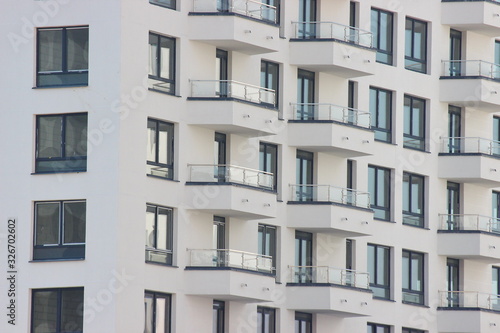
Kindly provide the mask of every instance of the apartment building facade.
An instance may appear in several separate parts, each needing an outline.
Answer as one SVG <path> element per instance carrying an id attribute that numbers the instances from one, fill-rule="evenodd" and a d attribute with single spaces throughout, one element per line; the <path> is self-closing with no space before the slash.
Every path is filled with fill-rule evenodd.
<path id="1" fill-rule="evenodd" d="M 500 326 L 500 107 L 500 5 L 499 1 L 415 0 L 105 0 L 5 0 L 0 3 L 2 65 L 0 150 L 4 156 L 0 176 L 1 253 L 0 268 L 4 273 L 0 300 L 4 312 L 0 332 L 90 332 L 205 333 L 288 332 L 448 333 L 497 332 Z"/>

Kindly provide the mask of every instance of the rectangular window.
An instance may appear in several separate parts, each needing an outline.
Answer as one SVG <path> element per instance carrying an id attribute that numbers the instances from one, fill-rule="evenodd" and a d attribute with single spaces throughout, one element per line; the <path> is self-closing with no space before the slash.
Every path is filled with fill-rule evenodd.
<path id="1" fill-rule="evenodd" d="M 405 148 L 412 148 L 421 150 L 425 150 L 425 115 L 426 113 L 425 100 L 406 95 L 404 97 L 404 135 L 403 144 Z"/>
<path id="2" fill-rule="evenodd" d="M 496 295 L 500 295 L 500 267 L 497 267 L 493 266 L 492 269 L 492 294 Z"/>
<path id="3" fill-rule="evenodd" d="M 148 129 L 147 148 L 147 174 L 150 175 L 161 177 L 172 180 L 174 176 L 174 124 L 149 118 L 147 125 Z"/>
<path id="4" fill-rule="evenodd" d="M 427 61 L 426 57 L 427 51 L 427 23 L 425 22 L 410 18 L 406 18 L 405 31 L 405 69 L 423 73 L 427 73 Z"/>
<path id="5" fill-rule="evenodd" d="M 215 333 L 225 333 L 225 303 L 224 301 L 220 301 L 214 300 L 213 303 L 213 323 L 212 321 L 213 327 L 212 332 Z"/>
<path id="6" fill-rule="evenodd" d="M 146 262 L 153 262 L 172 265 L 173 249 L 173 212 L 171 208 L 152 205 L 147 204 L 146 213 L 146 238 L 145 242 L 146 250 Z"/>
<path id="7" fill-rule="evenodd" d="M 313 183 L 313 167 L 314 153 L 300 150 L 297 150 L 296 155 L 296 184 L 297 184 L 295 196 L 297 201 L 311 201 L 314 199 L 313 186 L 311 186 Z"/>
<path id="8" fill-rule="evenodd" d="M 377 324 L 373 323 L 368 323 L 367 326 L 367 333 L 390 333 L 390 326 L 386 325 Z"/>
<path id="9" fill-rule="evenodd" d="M 404 172 L 403 177 L 403 224 L 419 227 L 424 227 L 424 202 L 425 198 L 424 185 L 425 177 Z"/>
<path id="10" fill-rule="evenodd" d="M 407 303 L 424 304 L 424 254 L 407 250 L 403 250 L 402 257 L 402 275 L 403 279 L 402 284 L 402 300 Z"/>
<path id="11" fill-rule="evenodd" d="M 312 269 L 313 257 L 313 234 L 311 233 L 295 230 L 295 262 L 294 283 L 309 283 L 313 282 L 313 274 Z"/>
<path id="12" fill-rule="evenodd" d="M 392 128 L 391 124 L 392 114 L 392 92 L 387 90 L 373 87 L 370 87 L 370 103 L 371 123 L 371 127 L 375 133 L 375 139 L 381 141 L 390 143 L 392 141 Z"/>
<path id="13" fill-rule="evenodd" d="M 313 315 L 309 313 L 297 312 L 295 312 L 295 333 L 312 333 L 312 327 Z"/>
<path id="14" fill-rule="evenodd" d="M 70 332 L 75 333 L 79 333 L 83 332 L 84 305 L 84 288 L 59 288 L 55 289 L 33 289 L 32 294 L 31 333 L 43 333 L 47 332 L 54 333 L 65 333 Z"/>
<path id="15" fill-rule="evenodd" d="M 145 324 L 144 333 L 171 333 L 171 295 L 147 291 L 146 291 L 144 296 L 145 318 Z"/>
<path id="16" fill-rule="evenodd" d="M 149 0 L 150 3 L 172 9 L 176 10 L 176 0 Z"/>
<path id="17" fill-rule="evenodd" d="M 494 53 L 495 61 L 494 59 L 495 64 L 500 65 L 500 40 L 496 40 L 495 43 L 495 49 Z"/>
<path id="18" fill-rule="evenodd" d="M 368 244 L 368 270 L 370 277 L 370 287 L 373 292 L 373 296 L 386 299 L 390 299 L 390 247 L 372 244 Z"/>
<path id="19" fill-rule="evenodd" d="M 36 117 L 36 150 L 35 173 L 41 173 L 72 172 L 83 172 L 87 170 L 87 113 L 74 113 L 76 114 L 42 115 Z"/>
<path id="20" fill-rule="evenodd" d="M 417 329 L 406 328 L 402 328 L 402 333 L 425 333 L 425 331 Z"/>
<path id="21" fill-rule="evenodd" d="M 376 61 L 385 64 L 392 65 L 393 61 L 393 14 L 389 12 L 378 9 L 372 8 L 371 11 L 371 31 L 373 35 L 373 47 L 377 50 L 376 57 Z"/>
<path id="22" fill-rule="evenodd" d="M 309 38 L 311 39 L 316 38 L 316 22 L 317 0 L 299 0 L 299 20 L 300 24 L 299 25 L 297 37 L 300 38 Z"/>
<path id="23" fill-rule="evenodd" d="M 259 167 L 261 171 L 268 172 L 272 174 L 273 181 L 272 185 L 274 190 L 277 190 L 278 170 L 278 166 L 277 159 L 278 149 L 277 145 L 272 144 L 268 143 L 260 142 L 259 147 Z M 265 184 L 269 186 L 272 184 Z"/>
<path id="24" fill-rule="evenodd" d="M 267 94 L 263 94 L 262 99 L 262 104 L 269 104 L 278 109 L 279 93 L 279 64 L 272 62 L 261 60 L 261 87 L 273 90 L 274 94 L 271 93 Z"/>
<path id="25" fill-rule="evenodd" d="M 89 26 L 75 27 L 43 28 L 37 29 L 37 78 L 36 87 L 42 87 L 75 86 L 84 86 L 88 85 L 88 72 Z"/>
<path id="26" fill-rule="evenodd" d="M 369 171 L 368 175 L 370 198 L 370 206 L 374 213 L 374 219 L 390 220 L 391 216 L 390 207 L 391 207 L 390 202 L 391 170 L 377 166 L 369 165 L 368 170 Z"/>
<path id="27" fill-rule="evenodd" d="M 461 76 L 462 74 L 462 36 L 462 32 L 456 30 L 450 29 L 450 53 L 449 76 Z"/>
<path id="28" fill-rule="evenodd" d="M 272 257 L 273 273 L 276 269 L 277 243 L 277 228 L 274 226 L 259 224 L 258 227 L 258 254 L 264 255 Z"/>
<path id="29" fill-rule="evenodd" d="M 35 202 L 34 241 L 33 260 L 64 259 L 85 259 L 86 226 L 86 201 L 48 201 L 48 202 Z"/>
<path id="30" fill-rule="evenodd" d="M 257 333 L 276 333 L 276 310 L 272 308 L 257 306 Z"/>
<path id="31" fill-rule="evenodd" d="M 297 113 L 295 116 L 297 120 L 314 120 L 317 115 L 315 115 L 315 73 L 309 71 L 298 69 L 297 92 Z"/>
<path id="32" fill-rule="evenodd" d="M 493 120 L 493 137 L 492 139 L 497 142 L 492 143 L 492 147 L 491 147 L 493 156 L 494 155 L 500 155 L 500 117 L 494 115 Z"/>
<path id="33" fill-rule="evenodd" d="M 149 33 L 149 82 L 150 88 L 156 91 L 163 92 L 170 94 L 175 94 L 175 53 L 176 39 L 152 33 Z"/>

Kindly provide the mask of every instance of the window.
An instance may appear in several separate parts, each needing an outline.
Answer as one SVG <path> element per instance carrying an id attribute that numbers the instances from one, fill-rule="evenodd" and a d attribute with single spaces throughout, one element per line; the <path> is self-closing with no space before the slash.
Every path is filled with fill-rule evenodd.
<path id="1" fill-rule="evenodd" d="M 76 113 L 74 114 L 51 115 L 37 116 L 36 121 L 36 151 L 35 172 L 40 173 L 63 172 L 83 172 L 87 170 L 87 113 Z"/>
<path id="2" fill-rule="evenodd" d="M 447 298 L 448 303 L 447 306 L 450 307 L 456 307 L 460 306 L 460 294 L 458 293 L 460 290 L 460 260 L 457 259 L 447 258 L 446 264 L 447 266 L 447 289 L 448 293 Z"/>
<path id="3" fill-rule="evenodd" d="M 273 272 L 276 268 L 276 257 L 277 251 L 276 253 L 277 244 L 276 239 L 277 241 L 277 228 L 274 226 L 259 224 L 258 229 L 258 254 L 264 255 L 272 257 L 272 262 Z"/>
<path id="4" fill-rule="evenodd" d="M 273 175 L 273 189 L 277 191 L 278 170 L 277 157 L 278 149 L 277 145 L 272 144 L 268 143 L 260 142 L 259 149 L 259 167 L 261 171 L 268 172 Z"/>
<path id="5" fill-rule="evenodd" d="M 500 233 L 500 192 L 494 191 L 492 193 L 492 211 L 493 223 L 491 227 L 492 228 L 492 232 L 499 233 Z"/>
<path id="6" fill-rule="evenodd" d="M 86 225 L 86 201 L 48 201 L 48 202 L 35 202 L 35 223 L 33 260 L 60 259 L 81 259 L 85 258 Z"/>
<path id="7" fill-rule="evenodd" d="M 294 283 L 309 283 L 313 282 L 312 261 L 313 237 L 312 233 L 295 230 L 295 262 Z"/>
<path id="8" fill-rule="evenodd" d="M 492 268 L 492 294 L 495 295 L 500 295 L 500 267 L 496 267 L 494 265 Z"/>
<path id="9" fill-rule="evenodd" d="M 371 123 L 371 127 L 375 133 L 375 139 L 381 141 L 388 142 L 388 143 L 392 142 L 391 122 L 392 114 L 392 92 L 387 90 L 382 89 L 373 87 L 370 87 L 370 103 Z"/>
<path id="10" fill-rule="evenodd" d="M 313 184 L 313 165 L 314 153 L 300 150 L 297 150 L 296 155 L 296 183 L 297 185 L 295 194 L 297 201 L 313 201 L 313 186 L 310 185 Z"/>
<path id="11" fill-rule="evenodd" d="M 378 324 L 370 323 L 368 323 L 367 326 L 367 333 L 390 333 L 390 326 Z"/>
<path id="12" fill-rule="evenodd" d="M 316 38 L 316 20 L 317 0 L 299 0 L 299 21 L 301 24 L 299 25 L 297 37 L 300 38 Z"/>
<path id="13" fill-rule="evenodd" d="M 406 40 L 405 47 L 405 68 L 417 72 L 426 73 L 427 69 L 426 70 L 427 36 L 427 23 L 411 18 L 406 18 L 405 31 L 405 36 Z"/>
<path id="14" fill-rule="evenodd" d="M 495 49 L 494 56 L 495 58 L 494 63 L 498 65 L 500 65 L 500 40 L 496 40 L 495 43 Z"/>
<path id="15" fill-rule="evenodd" d="M 176 42 L 174 38 L 167 37 L 152 33 L 149 33 L 149 76 L 148 74 L 149 80 L 150 88 L 154 90 L 171 94 L 175 94 L 175 46 Z"/>
<path id="16" fill-rule="evenodd" d="M 425 150 L 425 104 L 425 100 L 411 96 L 405 95 L 404 100 L 404 142 L 403 144 L 405 148 L 412 148 L 421 150 Z"/>
<path id="17" fill-rule="evenodd" d="M 275 10 L 271 7 L 265 6 L 261 6 L 261 18 L 266 21 L 269 21 L 273 23 L 279 23 L 280 21 L 280 0 L 261 0 L 261 3 L 271 6 L 275 7 Z"/>
<path id="18" fill-rule="evenodd" d="M 276 320 L 275 315 L 276 317 L 276 310 L 272 308 L 263 307 L 257 306 L 257 333 L 275 333 L 276 331 L 275 324 Z"/>
<path id="19" fill-rule="evenodd" d="M 88 61 L 89 27 L 83 27 L 38 28 L 37 32 L 37 87 L 66 86 L 84 86 L 88 85 Z"/>
<path id="20" fill-rule="evenodd" d="M 176 0 L 149 0 L 150 3 L 172 9 L 176 10 Z"/>
<path id="21" fill-rule="evenodd" d="M 158 293 L 154 292 L 146 291 L 144 298 L 145 318 L 145 322 L 144 333 L 169 333 L 171 330 L 171 295 Z"/>
<path id="22" fill-rule="evenodd" d="M 297 312 L 295 312 L 295 333 L 312 333 L 312 327 L 313 315 L 309 313 Z"/>
<path id="23" fill-rule="evenodd" d="M 385 64 L 392 65 L 393 61 L 393 14 L 389 12 L 378 9 L 372 8 L 371 11 L 371 31 L 373 35 L 373 47 L 377 50 L 376 57 L 376 61 Z"/>
<path id="24" fill-rule="evenodd" d="M 374 218 L 379 219 L 386 220 L 390 220 L 391 216 L 390 207 L 390 196 L 391 174 L 390 170 L 385 168 L 370 165 L 368 168 L 369 173 L 368 175 L 370 198 L 370 206 L 374 213 Z"/>
<path id="25" fill-rule="evenodd" d="M 405 328 L 403 328 L 402 331 L 402 333 L 425 333 L 425 331 L 417 329 Z"/>
<path id="26" fill-rule="evenodd" d="M 462 62 L 462 32 L 456 30 L 450 29 L 450 61 L 449 76 L 460 76 L 462 71 L 461 72 Z"/>
<path id="27" fill-rule="evenodd" d="M 461 108 L 449 105 L 448 110 L 448 149 L 444 152 L 451 153 L 460 153 L 461 149 L 461 122 L 462 122 L 461 118 L 462 111 L 461 113 Z"/>
<path id="28" fill-rule="evenodd" d="M 173 212 L 171 208 L 152 205 L 147 205 L 146 214 L 146 238 L 145 242 L 146 246 L 146 262 L 155 262 L 170 265 L 172 265 L 173 247 Z"/>
<path id="29" fill-rule="evenodd" d="M 456 230 L 460 229 L 463 225 L 463 223 L 461 227 L 461 215 L 460 217 L 461 209 L 461 184 L 452 182 L 447 182 L 447 215 L 448 213 L 446 224 L 446 230 Z"/>
<path id="30" fill-rule="evenodd" d="M 315 73 L 299 69 L 298 71 L 297 92 L 297 109 L 296 120 L 315 120 L 315 111 L 314 107 L 315 97 Z"/>
<path id="31" fill-rule="evenodd" d="M 407 303 L 424 304 L 424 254 L 407 250 L 403 250 L 402 259 L 402 278 L 403 276 L 402 291 L 403 295 L 402 300 Z"/>
<path id="32" fill-rule="evenodd" d="M 424 177 L 417 175 L 404 172 L 403 177 L 403 224 L 419 227 L 424 227 Z"/>
<path id="33" fill-rule="evenodd" d="M 221 301 L 214 300 L 213 303 L 213 327 L 212 332 L 215 333 L 225 333 L 225 302 Z"/>
<path id="34" fill-rule="evenodd" d="M 385 246 L 372 244 L 368 244 L 368 270 L 370 278 L 370 287 L 373 292 L 373 296 L 386 299 L 390 299 L 390 248 Z"/>
<path id="35" fill-rule="evenodd" d="M 172 180 L 174 176 L 174 168 L 173 164 L 174 158 L 174 124 L 161 121 L 149 118 L 148 121 L 147 162 L 147 174 Z"/>
<path id="36" fill-rule="evenodd" d="M 79 333 L 83 332 L 84 302 L 84 288 L 60 288 L 58 289 L 33 289 L 32 295 L 31 333 L 43 333 L 47 332 L 54 333 Z"/>
<path id="37" fill-rule="evenodd" d="M 262 102 L 265 104 L 269 104 L 277 108 L 279 103 L 278 104 L 279 98 L 279 64 L 263 60 L 261 63 L 261 87 L 273 90 L 275 94 L 264 94 L 263 97 L 266 97 L 270 100 L 263 100 Z"/>

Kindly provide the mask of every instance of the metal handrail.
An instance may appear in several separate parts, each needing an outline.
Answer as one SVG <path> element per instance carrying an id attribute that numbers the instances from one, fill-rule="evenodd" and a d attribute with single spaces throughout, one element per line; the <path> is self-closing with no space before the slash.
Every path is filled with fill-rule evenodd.
<path id="1" fill-rule="evenodd" d="M 274 177 L 273 173 L 244 167 L 224 164 L 188 164 L 189 172 L 189 181 L 200 182 L 221 182 L 219 181 L 238 183 L 250 186 L 268 189 L 274 189 Z"/>
<path id="2" fill-rule="evenodd" d="M 234 0 L 228 0 L 227 7 L 227 11 L 241 14 L 248 17 L 257 18 L 264 20 L 270 21 L 276 23 L 277 21 L 277 7 L 272 5 L 267 4 L 260 1 L 250 0 L 242 0 L 238 1 L 238 3 Z M 217 12 L 221 10 L 217 6 L 217 0 L 193 0 L 193 12 Z M 273 19 L 266 17 L 263 13 L 267 11 L 273 13 L 270 15 Z M 255 13 L 260 13 L 257 15 L 253 14 Z M 257 9 L 253 9 L 253 7 Z"/>
<path id="3" fill-rule="evenodd" d="M 290 184 L 292 197 L 292 201 L 313 201 L 333 202 L 365 208 L 370 208 L 370 193 L 368 192 L 328 185 L 314 184 Z M 325 189 L 327 190 L 320 193 L 319 188 Z M 361 196 L 365 198 L 364 200 L 360 200 Z"/>
<path id="4" fill-rule="evenodd" d="M 493 140 L 479 137 L 441 137 L 441 153 L 480 153 L 490 155 L 496 155 L 500 154 L 500 141 Z"/>
<path id="5" fill-rule="evenodd" d="M 457 76 L 465 77 L 470 76 L 481 76 L 493 79 L 500 79 L 500 64 L 498 64 L 481 60 L 442 60 L 443 68 L 443 76 L 448 76 L 452 77 Z"/>
<path id="6" fill-rule="evenodd" d="M 483 215 L 475 214 L 439 214 L 440 222 L 440 230 L 473 230 L 489 232 L 496 233 L 500 233 L 500 218 L 497 218 Z"/>
<path id="7" fill-rule="evenodd" d="M 276 269 L 272 266 L 272 256 L 264 255 L 250 252 L 228 249 L 187 249 L 190 253 L 190 265 L 194 267 L 234 267 L 248 270 L 272 272 Z"/>
<path id="8" fill-rule="evenodd" d="M 500 311 L 500 295 L 474 291 L 439 291 L 440 298 L 439 306 L 451 308 L 456 307 L 460 307 L 477 308 Z"/>
<path id="9" fill-rule="evenodd" d="M 229 97 L 256 103 L 264 103 L 274 105 L 276 101 L 276 94 L 275 90 L 233 80 L 189 80 L 191 85 L 191 97 L 198 98 L 214 98 Z"/>
<path id="10" fill-rule="evenodd" d="M 292 118 L 295 120 L 333 120 L 348 123 L 365 128 L 370 128 L 371 124 L 371 113 L 367 111 L 362 111 L 358 109 L 342 106 L 330 103 L 291 103 L 293 110 Z M 306 108 L 306 112 L 301 111 L 301 107 Z M 366 118 L 366 121 L 360 121 L 360 118 Z M 323 113 L 322 110 L 326 110 Z"/>
<path id="11" fill-rule="evenodd" d="M 369 277 L 369 273 L 350 269 L 339 268 L 327 266 L 289 266 L 291 274 L 290 275 L 290 282 L 297 283 L 329 283 L 355 287 L 369 289 L 370 278 Z"/>
<path id="12" fill-rule="evenodd" d="M 371 48 L 373 44 L 373 35 L 370 31 L 330 21 L 293 21 L 294 29 L 294 38 L 306 38 L 327 39 L 331 38 L 338 39 L 355 44 Z M 314 27 L 311 29 L 301 34 L 300 26 Z M 361 42 L 361 36 L 366 36 L 367 40 L 366 42 Z M 326 25 L 326 30 L 320 27 Z"/>

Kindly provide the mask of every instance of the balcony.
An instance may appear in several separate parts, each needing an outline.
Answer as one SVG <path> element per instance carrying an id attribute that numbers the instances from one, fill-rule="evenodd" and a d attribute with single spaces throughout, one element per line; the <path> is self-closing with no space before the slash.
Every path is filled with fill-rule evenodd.
<path id="1" fill-rule="evenodd" d="M 278 118 L 278 113 L 276 107 L 276 95 L 274 90 L 239 82 L 230 80 L 191 80 L 191 94 L 187 115 L 189 124 L 200 126 L 227 133 L 231 133 L 255 137 L 276 134 L 276 128 L 275 124 Z"/>
<path id="2" fill-rule="evenodd" d="M 355 190 L 337 187 L 329 185 L 290 185 L 291 195 L 291 199 L 288 203 L 288 227 L 300 229 L 305 231 L 316 232 L 333 232 L 342 237 L 351 237 L 372 235 L 372 228 L 373 212 L 370 208 L 370 200 L 369 193 Z"/>
<path id="3" fill-rule="evenodd" d="M 271 218 L 276 217 L 277 201 L 273 186 L 274 182 L 273 174 L 257 170 L 231 165 L 216 165 L 204 164 L 202 165 L 188 165 L 189 169 L 189 179 L 186 183 L 186 201 L 189 208 L 214 214 L 230 217 L 235 217 L 249 220 L 252 219 Z"/>
<path id="4" fill-rule="evenodd" d="M 473 0 L 465 0 L 461 1 L 453 0 L 442 0 L 442 8 L 441 10 L 442 24 L 450 26 L 455 29 L 472 31 L 492 37 L 500 36 L 500 2 L 497 0 L 487 0 L 483 1 Z"/>
<path id="5" fill-rule="evenodd" d="M 345 78 L 352 78 L 374 74 L 373 66 L 376 60 L 376 53 L 372 46 L 372 33 L 364 30 L 332 22 L 293 22 L 294 35 L 290 40 L 290 64 L 299 66 L 304 69 L 321 72 L 327 72 Z"/>
<path id="6" fill-rule="evenodd" d="M 497 112 L 500 105 L 500 65 L 479 60 L 456 60 L 452 61 L 442 61 L 443 68 L 440 83 L 440 101 L 460 106 L 466 107 L 477 108 L 483 111 L 492 112 Z"/>
<path id="7" fill-rule="evenodd" d="M 439 158 L 438 177 L 461 183 L 474 183 L 491 188 L 500 186 L 500 170 L 499 166 L 500 150 L 500 142 L 498 141 L 475 137 L 445 137 L 441 139 Z M 460 165 L 459 169 L 456 165 Z"/>
<path id="8" fill-rule="evenodd" d="M 370 128 L 370 113 L 368 112 L 332 104 L 320 103 L 303 103 L 291 105 L 293 109 L 292 119 L 288 121 L 288 137 L 289 146 L 298 147 L 305 150 L 329 153 L 348 158 L 372 155 L 373 151 L 374 133 Z"/>
<path id="9" fill-rule="evenodd" d="M 275 285 L 274 270 L 271 257 L 253 253 L 226 249 L 209 249 L 195 250 L 190 250 L 190 264 L 186 268 L 186 274 L 185 285 L 187 289 L 186 294 L 200 296 L 215 298 L 221 300 L 251 302 L 262 302 L 271 301 L 271 295 Z"/>
<path id="10" fill-rule="evenodd" d="M 444 333 L 458 333 L 481 332 L 497 332 L 500 318 L 500 296 L 473 291 L 439 291 L 439 305 L 437 313 L 437 319 L 438 331 Z"/>
<path id="11" fill-rule="evenodd" d="M 477 260 L 488 263 L 496 263 L 500 262 L 500 247 L 498 243 L 500 239 L 500 219 L 480 215 L 462 214 L 457 215 L 440 215 L 440 227 L 438 231 L 438 254 L 455 258 Z"/>
<path id="12" fill-rule="evenodd" d="M 288 309 L 308 312 L 329 313 L 343 318 L 365 316 L 370 315 L 372 308 L 372 293 L 369 287 L 369 274 L 367 273 L 344 269 L 335 268 L 324 266 L 292 266 L 290 269 L 290 281 L 287 285 L 287 305 Z"/>
<path id="13" fill-rule="evenodd" d="M 278 51 L 279 36 L 278 13 L 277 8 L 264 3 L 260 1 L 248 0 L 228 0 L 224 1 L 216 0 L 194 0 L 193 5 L 193 10 L 190 14 L 190 29 L 189 33 L 190 39 L 204 42 L 229 51 L 236 51 L 251 55 L 273 52 Z"/>

